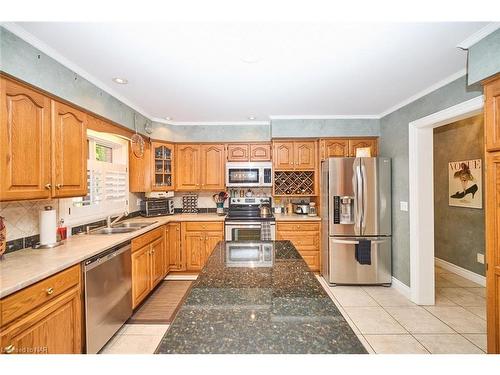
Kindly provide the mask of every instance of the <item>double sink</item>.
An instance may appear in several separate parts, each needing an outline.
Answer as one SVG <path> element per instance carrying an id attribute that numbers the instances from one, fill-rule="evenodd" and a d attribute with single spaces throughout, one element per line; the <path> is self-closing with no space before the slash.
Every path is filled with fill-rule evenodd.
<path id="1" fill-rule="evenodd" d="M 89 234 L 101 234 L 106 235 L 122 233 L 129 233 L 146 227 L 156 223 L 156 221 L 152 222 L 126 222 L 115 224 L 109 227 L 103 227 L 95 229 L 90 231 Z"/>

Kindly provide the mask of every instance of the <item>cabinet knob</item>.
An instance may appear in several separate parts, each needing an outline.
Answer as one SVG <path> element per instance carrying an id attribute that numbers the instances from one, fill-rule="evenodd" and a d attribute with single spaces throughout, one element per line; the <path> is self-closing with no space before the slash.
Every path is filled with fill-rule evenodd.
<path id="1" fill-rule="evenodd" d="M 155 250 L 153 250 L 152 249 L 151 254 L 154 254 L 155 252 Z"/>
<path id="2" fill-rule="evenodd" d="M 7 354 L 10 354 L 14 352 L 15 348 L 15 346 L 11 344 L 12 345 L 9 345 L 4 348 L 4 352 Z"/>
<path id="3" fill-rule="evenodd" d="M 56 184 L 56 189 L 60 189 L 64 186 L 62 184 Z"/>
<path id="4" fill-rule="evenodd" d="M 178 231 L 180 231 L 180 229 L 178 228 L 175 229 Z"/>
<path id="5" fill-rule="evenodd" d="M 54 289 L 51 287 L 47 288 L 46 291 L 47 295 L 52 295 L 54 293 Z"/>
<path id="6" fill-rule="evenodd" d="M 44 189 L 50 190 L 51 188 L 51 184 L 49 183 L 47 185 L 46 183 L 44 187 L 46 188 Z"/>

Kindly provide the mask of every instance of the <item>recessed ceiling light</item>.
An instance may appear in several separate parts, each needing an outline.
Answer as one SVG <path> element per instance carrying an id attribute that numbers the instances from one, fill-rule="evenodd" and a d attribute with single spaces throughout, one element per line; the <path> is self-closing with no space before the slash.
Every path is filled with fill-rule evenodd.
<path id="1" fill-rule="evenodd" d="M 112 79 L 115 83 L 120 84 L 127 84 L 128 82 L 128 80 L 123 78 L 116 77 Z"/>
<path id="2" fill-rule="evenodd" d="M 166 115 L 165 120 L 170 121 L 171 119 L 171 117 L 167 116 Z"/>
<path id="3" fill-rule="evenodd" d="M 256 120 L 256 117 L 254 116 L 249 116 L 248 119 L 251 120 Z"/>

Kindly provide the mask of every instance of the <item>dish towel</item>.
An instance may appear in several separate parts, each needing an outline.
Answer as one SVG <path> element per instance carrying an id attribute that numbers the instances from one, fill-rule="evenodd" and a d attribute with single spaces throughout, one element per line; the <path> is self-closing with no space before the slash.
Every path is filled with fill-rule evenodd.
<path id="1" fill-rule="evenodd" d="M 369 240 L 361 239 L 357 242 L 359 243 L 355 245 L 355 258 L 358 263 L 362 265 L 371 265 L 371 241 Z"/>
<path id="2" fill-rule="evenodd" d="M 262 221 L 261 224 L 261 238 L 259 238 L 263 241 L 270 241 L 272 240 L 271 235 L 271 226 L 269 221 Z"/>

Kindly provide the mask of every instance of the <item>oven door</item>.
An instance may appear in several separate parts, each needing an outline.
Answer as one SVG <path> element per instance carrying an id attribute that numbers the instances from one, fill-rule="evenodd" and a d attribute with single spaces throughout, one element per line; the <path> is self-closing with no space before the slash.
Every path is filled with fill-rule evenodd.
<path id="1" fill-rule="evenodd" d="M 261 222 L 227 222 L 225 225 L 225 241 L 261 241 Z M 275 241 L 275 222 L 271 223 L 271 239 Z"/>

